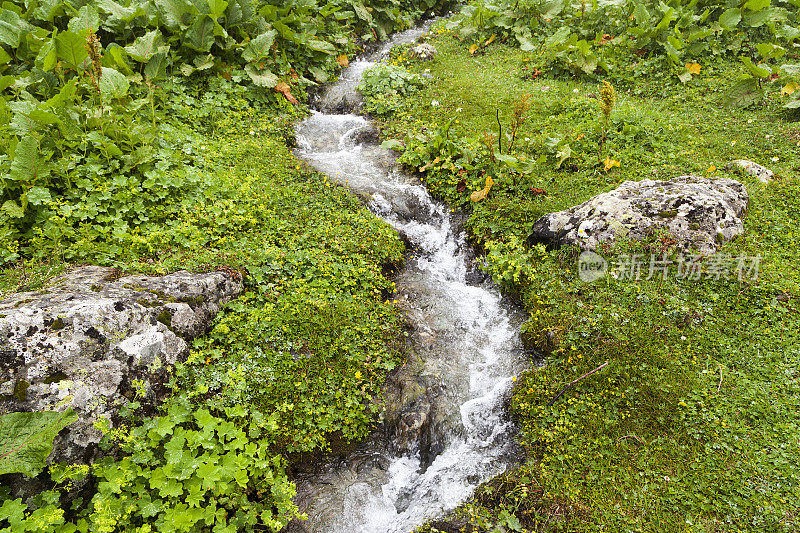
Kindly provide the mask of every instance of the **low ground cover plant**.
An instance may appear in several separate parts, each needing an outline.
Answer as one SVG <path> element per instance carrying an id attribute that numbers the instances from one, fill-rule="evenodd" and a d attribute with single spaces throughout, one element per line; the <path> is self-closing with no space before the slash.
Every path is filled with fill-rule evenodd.
<path id="1" fill-rule="evenodd" d="M 681 531 L 796 530 L 800 490 L 797 425 L 792 414 L 800 401 L 797 342 L 800 320 L 796 303 L 800 284 L 795 253 L 800 237 L 796 229 L 800 131 L 784 96 L 773 92 L 750 109 L 725 106 L 741 68 L 737 57 L 708 65 L 686 82 L 663 83 L 663 77 L 629 77 L 624 84 L 609 74 L 615 93 L 612 101 L 608 87 L 590 77 L 567 78 L 555 70 L 545 71 L 536 54 L 518 48 L 519 42 L 493 43 L 475 50 L 457 28 L 441 25 L 431 32 L 437 58 L 411 69 L 429 69 L 432 78 L 382 126 L 388 142 L 435 195 L 466 211 L 469 237 L 485 253 L 483 267 L 504 290 L 516 297 L 531 315 L 522 332 L 527 344 L 546 359 L 517 378 L 512 407 L 528 457 L 521 467 L 481 487 L 473 500 L 442 521 L 434 521 L 421 530 L 537 531 L 638 530 Z M 730 177 L 744 182 L 750 196 L 744 236 L 723 246 L 716 257 L 760 257 L 758 279 L 710 273 L 711 261 L 703 262 L 701 280 L 604 278 L 589 284 L 578 277 L 578 250 L 526 244 L 531 225 L 542 215 L 578 204 L 627 180 L 668 179 L 687 174 Z M 598 251 L 611 262 L 635 253 L 645 256 L 675 253 L 670 235 L 655 235 L 645 242 L 623 242 Z M 724 169 L 728 160 L 751 159 L 770 167 L 778 176 L 771 185 Z M 522 102 L 531 102 L 513 148 L 508 148 L 514 113 Z M 499 161 L 498 137 L 503 138 L 503 154 L 517 162 L 511 166 Z"/>

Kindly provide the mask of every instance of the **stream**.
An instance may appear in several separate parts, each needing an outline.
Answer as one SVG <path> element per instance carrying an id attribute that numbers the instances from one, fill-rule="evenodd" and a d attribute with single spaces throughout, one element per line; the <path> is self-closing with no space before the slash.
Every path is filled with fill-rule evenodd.
<path id="1" fill-rule="evenodd" d="M 505 414 L 513 379 L 528 363 L 518 333 L 524 317 L 478 269 L 457 217 L 447 206 L 432 199 L 418 178 L 403 172 L 395 162 L 396 154 L 378 147 L 377 134 L 367 119 L 355 114 L 359 99 L 355 87 L 365 71 L 385 58 L 390 48 L 399 43 L 413 43 L 428 29 L 424 25 L 396 35 L 373 54 L 352 63 L 321 97 L 314 113 L 296 127 L 296 155 L 364 199 L 369 209 L 393 226 L 409 244 L 411 251 L 396 279 L 398 301 L 411 327 L 409 338 L 411 356 L 386 387 L 389 403 L 383 426 L 353 452 L 322 464 L 308 465 L 294 476 L 298 489 L 297 504 L 309 519 L 288 525 L 287 532 L 364 533 L 406 532 L 452 509 L 470 497 L 478 485 L 499 474 L 520 459 L 514 427 Z"/>

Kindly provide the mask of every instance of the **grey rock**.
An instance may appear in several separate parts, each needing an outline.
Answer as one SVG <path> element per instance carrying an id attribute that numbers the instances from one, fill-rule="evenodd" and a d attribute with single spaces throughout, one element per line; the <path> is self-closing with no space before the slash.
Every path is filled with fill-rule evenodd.
<path id="1" fill-rule="evenodd" d="M 410 49 L 412 57 L 417 59 L 426 61 L 434 58 L 437 53 L 437 51 L 435 47 L 429 44 L 420 44 Z"/>
<path id="2" fill-rule="evenodd" d="M 599 195 L 581 204 L 566 210 L 546 215 L 535 222 L 528 243 L 546 243 L 552 245 L 574 244 L 585 250 L 595 250 L 600 243 L 612 243 L 621 236 L 640 241 L 656 230 L 667 230 L 684 250 L 695 250 L 707 255 L 715 252 L 719 244 L 743 233 L 742 219 L 749 199 L 745 186 L 735 180 L 692 176 L 683 176 L 667 181 L 658 181 L 647 179 L 637 182 L 625 181 L 617 189 Z"/>
<path id="3" fill-rule="evenodd" d="M 243 286 L 239 278 L 229 273 L 215 272 L 197 274 L 183 271 L 159 277 L 129 276 L 114 280 L 115 270 L 87 265 L 76 269 L 53 281 L 45 290 L 13 294 L 0 301 L 0 412 L 74 409 L 80 418 L 56 438 L 50 460 L 87 463 L 96 458 L 101 432 L 95 424 L 104 417 L 113 428 L 118 421 L 118 409 L 139 390 L 144 392 L 143 406 L 153 408 L 165 397 L 169 366 L 184 358 L 188 352 L 188 341 L 207 331 L 213 318 L 226 303 L 241 293 Z M 29 385 L 25 393 L 13 394 L 20 383 Z"/>
<path id="4" fill-rule="evenodd" d="M 748 160 L 743 160 L 735 160 L 727 164 L 725 169 L 735 171 L 755 177 L 761 182 L 766 184 L 771 182 L 774 178 L 774 173 L 772 170 Z"/>

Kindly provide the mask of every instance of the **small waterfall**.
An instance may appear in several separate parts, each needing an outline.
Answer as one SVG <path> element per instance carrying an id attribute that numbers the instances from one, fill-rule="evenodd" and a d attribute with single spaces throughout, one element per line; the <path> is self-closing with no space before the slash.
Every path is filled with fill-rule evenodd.
<path id="1" fill-rule="evenodd" d="M 465 238 L 449 208 L 433 200 L 419 180 L 398 170 L 393 152 L 378 148 L 370 122 L 355 114 L 333 114 L 340 110 L 352 111 L 358 100 L 355 88 L 363 72 L 378 61 L 398 42 L 412 42 L 425 31 L 424 27 L 399 34 L 368 59 L 354 62 L 321 98 L 319 109 L 297 126 L 298 156 L 363 198 L 371 210 L 398 230 L 414 249 L 396 280 L 400 303 L 413 328 L 410 341 L 414 353 L 392 382 L 400 406 L 389 405 L 389 431 L 378 432 L 355 452 L 297 475 L 298 504 L 310 520 L 291 524 L 289 531 L 337 533 L 375 533 L 406 532 L 466 501 L 479 484 L 504 471 L 517 457 L 513 426 L 506 417 L 504 407 L 515 374 L 525 367 L 526 359 L 518 335 L 523 313 L 504 300 L 495 286 L 478 272 Z"/>

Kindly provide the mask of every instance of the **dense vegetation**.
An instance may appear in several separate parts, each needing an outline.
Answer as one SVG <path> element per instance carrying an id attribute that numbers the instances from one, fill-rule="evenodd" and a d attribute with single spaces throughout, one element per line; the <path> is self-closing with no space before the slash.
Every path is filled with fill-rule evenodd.
<path id="1" fill-rule="evenodd" d="M 530 347 L 547 354 L 546 364 L 519 375 L 512 405 L 528 455 L 524 465 L 486 485 L 450 518 L 465 531 L 571 530 L 790 531 L 798 529 L 800 392 L 798 231 L 800 140 L 796 111 L 800 104 L 798 0 L 629 1 L 614 6 L 582 1 L 473 2 L 434 31 L 437 60 L 419 65 L 400 47 L 389 65 L 368 73 L 362 85 L 368 111 L 384 121 L 385 146 L 396 148 L 437 196 L 468 212 L 469 238 L 485 254 L 484 269 L 531 313 L 523 333 Z M 226 309 L 172 374 L 173 396 L 159 413 L 144 412 L 136 397 L 123 409 L 128 424 L 109 431 L 104 446 L 111 455 L 96 465 L 57 465 L 26 471 L 53 487 L 29 502 L 11 498 L 0 487 L 0 531 L 277 531 L 297 513 L 286 471 L 290 458 L 365 437 L 381 408 L 380 385 L 402 358 L 401 318 L 391 300 L 390 267 L 402 260 L 403 247 L 393 230 L 369 214 L 356 198 L 298 162 L 289 150 L 308 90 L 332 76 L 365 42 L 382 38 L 443 3 L 402 1 L 113 0 L 5 2 L 0 13 L 0 237 L 1 291 L 32 290 L 73 264 L 87 262 L 152 273 L 227 266 L 245 273 L 246 293 Z M 585 285 L 576 274 L 576 250 L 526 245 L 530 224 L 543 214 L 568 207 L 630 179 L 726 174 L 725 162 L 746 157 L 774 168 L 778 179 L 768 186 L 744 175 L 751 200 L 744 237 L 722 247 L 725 256 L 761 256 L 759 279 L 605 280 Z M 623 242 L 603 254 L 674 252 L 668 234 L 643 242 Z M 564 386 L 605 362 L 610 364 L 552 401 Z M 78 498 L 73 488 L 89 480 Z"/>
<path id="2" fill-rule="evenodd" d="M 401 49 L 393 54 L 395 66 L 431 76 L 424 89 L 399 102 L 384 121 L 385 146 L 395 148 L 435 194 L 470 213 L 467 228 L 474 244 L 485 251 L 484 267 L 501 287 L 518 298 L 531 315 L 522 332 L 530 346 L 547 355 L 544 364 L 518 377 L 512 405 L 529 458 L 521 467 L 480 488 L 475 498 L 443 522 L 432 522 L 424 530 L 503 531 L 796 531 L 800 492 L 797 413 L 800 406 L 798 278 L 800 134 L 791 98 L 798 62 L 796 9 L 783 2 L 675 2 L 625 2 L 621 6 L 529 9 L 520 3 L 470 3 L 456 20 L 433 29 L 437 58 L 428 64 L 410 63 Z M 761 256 L 758 278 L 714 275 L 714 260 L 703 261 L 701 279 L 602 279 L 591 284 L 579 280 L 576 249 L 551 250 L 525 243 L 532 223 L 542 215 L 577 204 L 626 180 L 667 179 L 687 174 L 730 177 L 744 182 L 750 196 L 744 236 L 724 245 L 716 257 Z M 624 254 L 676 254 L 675 241 L 663 233 L 643 242 L 622 242 L 601 252 L 610 262 Z M 768 185 L 725 169 L 726 162 L 743 157 L 774 169 L 777 179 Z M 752 80 L 754 63 L 773 74 L 755 82 L 760 92 L 749 99 L 732 98 L 741 79 Z M 691 27 L 708 34 L 673 54 L 668 45 Z M 783 49 L 782 57 L 747 61 L 763 41 Z M 581 40 L 598 55 L 594 68 L 580 68 Z M 554 401 L 566 385 L 607 362 L 607 366 L 579 382 Z M 578 35 L 576 51 L 565 54 L 556 41 L 570 42 Z M 769 10 L 769 23 L 750 24 L 762 9 Z M 647 37 L 640 32 L 645 12 L 651 21 Z M 520 38 L 519 28 L 532 28 L 529 42 Z M 719 21 L 724 14 L 730 26 L 743 23 L 731 32 Z"/>
<path id="3" fill-rule="evenodd" d="M 200 271 L 223 267 L 244 273 L 246 293 L 217 317 L 213 331 L 195 342 L 188 360 L 172 372 L 173 396 L 158 413 L 146 412 L 135 397 L 122 409 L 127 423 L 109 430 L 103 445 L 110 456 L 91 466 L 28 463 L 2 472 L 25 472 L 52 487 L 32 500 L 9 499 L 7 487 L 0 488 L 0 531 L 229 531 L 278 530 L 297 514 L 286 470 L 289 456 L 326 452 L 330 447 L 365 437 L 381 408 L 381 383 L 402 358 L 401 322 L 392 300 L 391 267 L 403 259 L 403 246 L 394 230 L 370 214 L 353 195 L 306 167 L 291 154 L 293 123 L 304 115 L 307 90 L 328 78 L 368 42 L 407 27 L 435 4 L 388 0 L 376 2 L 148 1 L 102 2 L 5 2 L 0 13 L 0 126 L 4 130 L 0 143 L 0 290 L 34 290 L 75 263 L 90 263 L 155 274 L 186 268 Z M 13 430 L 4 415 L 0 443 Z M 50 425 L 49 437 L 70 420 Z"/>

